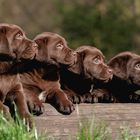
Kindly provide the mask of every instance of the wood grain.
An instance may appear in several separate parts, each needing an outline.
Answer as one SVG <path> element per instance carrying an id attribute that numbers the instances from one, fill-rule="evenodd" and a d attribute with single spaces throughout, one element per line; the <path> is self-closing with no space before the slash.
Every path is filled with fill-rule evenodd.
<path id="1" fill-rule="evenodd" d="M 85 104 L 75 105 L 75 111 L 70 115 L 63 115 L 57 112 L 51 105 L 47 104 L 45 104 L 45 113 L 40 116 L 36 117 L 35 118 L 37 129 L 39 133 L 47 133 L 47 135 L 56 137 L 58 139 L 62 140 L 66 140 L 70 138 L 72 140 L 76 139 L 76 136 L 78 132 L 80 124 L 79 123 L 85 119 L 86 120 L 91 120 L 95 117 L 96 122 L 104 122 L 110 129 L 113 137 L 115 137 L 118 133 L 122 127 L 128 126 L 129 127 L 138 135 L 140 134 L 140 131 L 138 132 L 140 129 L 140 105 L 138 104 L 121 104 L 118 103 L 114 104 Z"/>

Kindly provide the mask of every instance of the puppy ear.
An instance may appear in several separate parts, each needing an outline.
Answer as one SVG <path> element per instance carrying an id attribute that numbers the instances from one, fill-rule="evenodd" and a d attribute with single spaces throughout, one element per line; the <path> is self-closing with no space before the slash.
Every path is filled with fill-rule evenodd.
<path id="1" fill-rule="evenodd" d="M 10 55 L 11 51 L 10 50 L 8 41 L 6 37 L 0 35 L 0 53 L 2 54 L 6 54 Z"/>
<path id="2" fill-rule="evenodd" d="M 2 54 L 6 54 L 10 55 L 11 50 L 10 50 L 8 41 L 6 35 L 7 28 L 5 26 L 1 25 L 0 26 L 0 53 Z"/>
<path id="3" fill-rule="evenodd" d="M 132 57 L 131 53 L 127 52 L 123 52 L 125 53 L 121 53 L 111 59 L 108 63 L 108 64 L 113 70 L 113 74 L 118 77 L 122 79 L 126 79 L 127 77 L 127 66 L 128 62 Z"/>
<path id="4" fill-rule="evenodd" d="M 48 43 L 48 38 L 46 37 L 42 38 L 36 39 L 33 40 L 38 44 L 39 48 L 42 46 L 49 44 Z"/>
<path id="5" fill-rule="evenodd" d="M 83 61 L 85 57 L 86 51 L 84 47 L 80 47 L 76 49 L 76 51 L 80 56 L 81 61 L 83 62 Z"/>
<path id="6" fill-rule="evenodd" d="M 68 70 L 80 75 L 81 74 L 82 74 L 84 70 L 83 67 L 83 62 L 85 55 L 85 50 L 84 50 L 80 48 L 76 49 L 75 51 L 77 54 L 77 56 L 75 64 L 70 67 L 69 68 Z"/>
<path id="7" fill-rule="evenodd" d="M 38 36 L 33 40 L 36 42 L 38 46 L 38 55 L 36 57 L 37 60 L 42 61 L 46 61 L 48 58 L 48 48 L 46 47 L 48 44 L 48 38 L 47 37 L 41 38 L 43 37 L 38 37 Z"/>
<path id="8" fill-rule="evenodd" d="M 81 59 L 79 54 L 77 52 L 76 60 L 74 64 L 74 65 L 71 66 L 67 69 L 70 71 L 76 74 L 80 75 L 82 70 L 81 65 Z"/>
<path id="9" fill-rule="evenodd" d="M 6 27 L 4 26 L 0 26 L 0 34 L 6 34 Z"/>

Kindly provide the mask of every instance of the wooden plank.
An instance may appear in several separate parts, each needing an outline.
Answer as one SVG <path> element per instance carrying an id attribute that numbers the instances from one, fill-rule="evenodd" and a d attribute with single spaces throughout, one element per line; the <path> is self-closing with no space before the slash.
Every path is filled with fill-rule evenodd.
<path id="1" fill-rule="evenodd" d="M 70 136 L 72 140 L 76 139 L 76 136 L 79 129 L 79 122 L 83 120 L 83 119 L 87 119 L 92 120 L 94 117 L 97 122 L 105 122 L 111 130 L 114 138 L 117 134 L 121 127 L 125 126 L 129 126 L 134 131 L 138 134 L 140 134 L 139 132 L 137 132 L 140 128 L 140 105 L 138 104 L 121 104 L 118 103 L 114 104 L 85 104 L 75 105 L 76 107 L 75 111 L 70 115 L 63 115 L 57 112 L 51 105 L 47 104 L 45 104 L 45 113 L 40 116 L 36 117 L 35 118 L 36 125 L 39 132 L 40 133 L 46 133 L 46 131 L 49 135 L 53 135 L 59 139 L 64 140 L 68 140 Z"/>

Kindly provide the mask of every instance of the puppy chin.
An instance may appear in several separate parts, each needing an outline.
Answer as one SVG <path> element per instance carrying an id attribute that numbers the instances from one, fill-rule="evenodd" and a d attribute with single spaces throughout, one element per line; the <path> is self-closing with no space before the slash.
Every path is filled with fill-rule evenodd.
<path id="1" fill-rule="evenodd" d="M 100 77 L 95 77 L 95 79 L 100 81 L 104 83 L 107 83 L 112 80 L 113 76 L 114 75 L 111 75 L 107 77 L 102 77 L 98 76 Z"/>
<path id="2" fill-rule="evenodd" d="M 68 70 L 76 74 L 80 75 L 81 73 L 81 71 L 78 65 L 74 64 L 74 65 L 68 67 Z"/>
<path id="3" fill-rule="evenodd" d="M 105 83 L 107 83 L 112 80 L 112 77 L 108 77 L 110 78 L 102 79 L 100 80 L 103 81 Z"/>
<path id="4" fill-rule="evenodd" d="M 22 57 L 19 59 L 18 60 L 18 61 L 25 60 L 32 60 L 36 57 L 35 56 L 31 56 L 29 57 Z"/>

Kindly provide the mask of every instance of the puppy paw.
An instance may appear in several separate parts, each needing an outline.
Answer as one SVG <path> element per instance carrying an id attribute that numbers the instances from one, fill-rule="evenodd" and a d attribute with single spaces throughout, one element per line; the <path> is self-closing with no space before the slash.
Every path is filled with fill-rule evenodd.
<path id="1" fill-rule="evenodd" d="M 45 110 L 44 107 L 43 103 L 40 101 L 33 101 L 31 102 L 32 101 L 28 102 L 29 111 L 34 115 L 38 115 L 36 116 L 43 114 Z"/>
<path id="2" fill-rule="evenodd" d="M 111 94 L 102 90 L 94 90 L 94 92 L 85 94 L 84 97 L 84 102 L 87 103 L 112 103 L 116 101 L 115 97 Z"/>
<path id="3" fill-rule="evenodd" d="M 69 100 L 64 100 L 62 101 L 58 101 L 56 105 L 56 109 L 61 113 L 65 115 L 68 115 L 72 113 L 75 109 L 73 103 Z"/>
<path id="4" fill-rule="evenodd" d="M 83 97 L 79 95 L 71 95 L 73 96 L 68 96 L 69 100 L 73 103 L 75 104 L 79 104 L 83 102 Z"/>
<path id="5" fill-rule="evenodd" d="M 94 95 L 93 97 L 90 93 L 88 93 L 84 95 L 83 96 L 84 101 L 82 102 L 87 103 L 98 103 L 98 97 L 97 99 Z"/>

